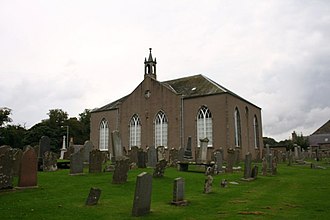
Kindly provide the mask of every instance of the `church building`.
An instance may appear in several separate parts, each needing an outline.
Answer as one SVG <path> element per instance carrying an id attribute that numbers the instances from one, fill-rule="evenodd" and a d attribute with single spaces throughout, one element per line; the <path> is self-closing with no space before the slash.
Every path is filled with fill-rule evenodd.
<path id="1" fill-rule="evenodd" d="M 261 108 L 246 100 L 215 82 L 204 75 L 195 75 L 161 82 L 157 80 L 156 58 L 152 57 L 151 47 L 149 57 L 144 62 L 144 79 L 130 94 L 104 106 L 93 110 L 91 114 L 91 141 L 102 151 L 109 151 L 112 155 L 112 147 L 111 132 L 119 130 L 122 145 L 127 151 L 133 146 L 145 149 L 150 146 L 163 146 L 168 149 L 186 147 L 189 135 L 192 139 L 192 150 L 195 151 L 200 145 L 200 139 L 208 138 L 208 149 L 212 151 L 222 148 L 226 159 L 227 149 L 231 147 L 239 150 L 241 159 L 249 151 L 254 159 L 259 158 L 263 147 L 262 132 Z"/>

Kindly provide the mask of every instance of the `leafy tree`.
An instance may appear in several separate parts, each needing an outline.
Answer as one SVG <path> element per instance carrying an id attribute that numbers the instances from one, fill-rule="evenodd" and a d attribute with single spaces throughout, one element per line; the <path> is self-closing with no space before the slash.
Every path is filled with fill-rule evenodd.
<path id="1" fill-rule="evenodd" d="M 263 137 L 263 142 L 265 147 L 267 143 L 269 146 L 273 146 L 279 143 L 274 139 L 270 137 Z"/>
<path id="2" fill-rule="evenodd" d="M 11 113 L 12 110 L 6 107 L 2 107 L 1 109 L 0 107 L 0 127 L 1 127 L 7 123 L 11 122 L 13 120 L 8 116 L 12 114 Z"/>
<path id="3" fill-rule="evenodd" d="M 25 128 L 19 125 L 8 125 L 4 128 L 0 128 L 1 130 L 0 146 L 3 145 L 8 145 L 14 148 L 20 148 L 22 149 L 24 145 L 23 140 L 26 133 L 27 132 Z"/>
<path id="4" fill-rule="evenodd" d="M 84 112 L 79 114 L 79 120 L 82 124 L 83 126 L 83 130 L 82 130 L 84 137 L 85 140 L 89 140 L 90 138 L 90 126 L 91 110 L 89 109 L 85 109 Z"/>
<path id="5" fill-rule="evenodd" d="M 49 116 L 49 119 L 44 120 L 45 123 L 48 123 L 49 126 L 53 128 L 55 128 L 63 126 L 66 120 L 67 122 L 68 118 L 68 113 L 63 111 L 62 109 L 51 109 L 47 115 Z"/>

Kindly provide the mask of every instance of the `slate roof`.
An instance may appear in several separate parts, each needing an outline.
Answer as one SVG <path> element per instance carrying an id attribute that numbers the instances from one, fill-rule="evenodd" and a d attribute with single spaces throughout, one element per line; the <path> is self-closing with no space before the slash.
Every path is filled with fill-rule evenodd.
<path id="1" fill-rule="evenodd" d="M 255 106 L 255 105 L 251 103 L 234 93 L 208 78 L 200 74 L 199 75 L 195 75 L 181 78 L 167 81 L 161 82 L 160 83 L 177 94 L 182 96 L 184 98 L 191 98 L 201 96 L 220 94 L 228 93 Z M 108 110 L 115 109 L 128 97 L 128 95 L 124 97 L 102 107 L 94 110 L 91 112 L 96 112 Z"/>
<path id="2" fill-rule="evenodd" d="M 327 122 L 315 131 L 312 135 L 321 134 L 330 134 L 330 120 Z"/>

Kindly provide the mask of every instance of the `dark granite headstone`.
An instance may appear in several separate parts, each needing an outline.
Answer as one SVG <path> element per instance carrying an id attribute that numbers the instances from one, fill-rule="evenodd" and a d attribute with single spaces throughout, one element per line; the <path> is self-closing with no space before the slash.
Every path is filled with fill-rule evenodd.
<path id="1" fill-rule="evenodd" d="M 48 151 L 50 151 L 50 138 L 47 136 L 42 136 L 39 141 L 39 153 L 38 157 L 40 158 L 44 158 L 44 153 Z"/>
<path id="2" fill-rule="evenodd" d="M 83 153 L 82 151 L 78 151 L 78 152 L 72 154 L 70 158 L 70 175 L 76 175 L 83 174 Z"/>
<path id="3" fill-rule="evenodd" d="M 133 216 L 142 216 L 148 214 L 150 211 L 151 202 L 152 186 L 152 177 L 149 173 L 143 172 L 137 176 L 135 191 L 133 204 L 132 213 Z"/>
<path id="4" fill-rule="evenodd" d="M 101 189 L 95 188 L 92 187 L 90 190 L 90 191 L 85 204 L 88 205 L 95 205 L 97 204 L 101 194 Z"/>
<path id="5" fill-rule="evenodd" d="M 18 187 L 36 187 L 37 185 L 37 155 L 35 151 L 32 147 L 27 147 L 25 151 L 23 153 L 21 160 L 19 175 L 18 182 Z"/>
<path id="6" fill-rule="evenodd" d="M 91 151 L 90 150 L 89 157 L 89 173 L 97 173 L 102 172 L 102 162 L 103 158 L 101 150 L 95 149 Z"/>
<path id="7" fill-rule="evenodd" d="M 43 163 L 43 171 L 56 171 L 57 169 L 57 155 L 54 153 L 50 151 L 46 151 L 44 154 Z"/>
<path id="8" fill-rule="evenodd" d="M 155 168 L 154 169 L 153 177 L 163 177 L 164 175 L 165 170 L 166 168 L 167 162 L 166 160 L 162 160 L 157 163 Z"/>
<path id="9" fill-rule="evenodd" d="M 155 167 L 157 163 L 157 155 L 156 150 L 154 146 L 150 146 L 149 148 L 148 146 L 147 153 L 147 166 L 150 167 Z"/>
<path id="10" fill-rule="evenodd" d="M 187 203 L 188 202 L 184 199 L 185 183 L 185 182 L 183 178 L 179 177 L 174 180 L 173 189 L 173 199 L 171 203 L 171 204 L 176 205 L 186 205 Z"/>
<path id="11" fill-rule="evenodd" d="M 137 164 L 138 168 L 146 168 L 147 153 L 142 150 L 144 149 L 139 149 L 137 153 L 138 159 L 138 160 Z"/>
<path id="12" fill-rule="evenodd" d="M 129 168 L 130 162 L 128 158 L 126 158 L 122 157 L 121 159 L 117 160 L 116 160 L 115 164 L 115 168 L 112 181 L 113 184 L 119 184 L 126 183 L 127 181 Z"/>
<path id="13" fill-rule="evenodd" d="M 251 169 L 252 161 L 252 156 L 250 152 L 248 152 L 245 156 L 245 160 L 244 173 L 244 177 L 242 178 L 247 179 L 251 178 L 251 171 L 252 167 Z"/>
<path id="14" fill-rule="evenodd" d="M 129 151 L 129 158 L 131 163 L 136 163 L 137 165 L 138 161 L 138 152 L 139 148 L 136 146 L 132 146 L 130 150 Z"/>
<path id="15" fill-rule="evenodd" d="M 189 160 L 193 158 L 192 155 L 192 138 L 190 135 L 188 138 L 186 147 L 184 151 L 184 159 L 185 159 Z"/>
<path id="16" fill-rule="evenodd" d="M 8 146 L 1 146 L 0 149 L 0 190 L 3 189 L 9 189 L 13 187 L 13 167 L 14 163 L 13 158 L 13 149 Z"/>

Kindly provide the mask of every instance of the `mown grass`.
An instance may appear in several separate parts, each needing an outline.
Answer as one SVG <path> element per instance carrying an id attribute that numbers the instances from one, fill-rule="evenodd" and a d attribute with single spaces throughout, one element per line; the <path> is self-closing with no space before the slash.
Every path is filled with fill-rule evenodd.
<path id="1" fill-rule="evenodd" d="M 131 213 L 134 193 L 136 176 L 144 171 L 152 173 L 153 169 L 134 169 L 129 171 L 128 182 L 121 185 L 112 184 L 112 173 L 89 174 L 85 169 L 85 175 L 79 176 L 69 176 L 69 170 L 59 170 L 55 172 L 38 172 L 38 189 L 17 190 L 0 192 L 0 219 L 111 219 L 185 219 L 189 220 L 200 219 L 329 219 L 330 213 L 329 205 L 330 185 L 330 165 L 323 162 L 322 166 L 327 166 L 327 169 L 312 169 L 308 166 L 297 165 L 290 167 L 285 164 L 279 164 L 277 176 L 263 176 L 259 175 L 257 180 L 250 182 L 241 181 L 242 172 L 214 176 L 213 191 L 209 194 L 203 194 L 204 174 L 199 172 L 180 172 L 173 168 L 167 168 L 164 178 L 153 179 L 151 214 L 141 217 L 131 217 Z M 176 177 L 183 177 L 185 181 L 185 197 L 189 202 L 188 206 L 180 207 L 171 206 L 173 181 Z M 102 190 L 101 197 L 97 206 L 84 206 L 87 196 L 91 187 L 96 187 Z M 230 184 L 227 188 L 220 188 L 220 182 L 223 178 L 240 184 L 236 185 Z"/>

